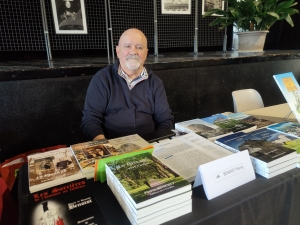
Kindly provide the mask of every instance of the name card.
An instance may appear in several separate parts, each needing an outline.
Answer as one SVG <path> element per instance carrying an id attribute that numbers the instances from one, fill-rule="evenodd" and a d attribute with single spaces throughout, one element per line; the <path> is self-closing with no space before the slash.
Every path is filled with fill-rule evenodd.
<path id="1" fill-rule="evenodd" d="M 199 166 L 194 183 L 193 188 L 203 184 L 204 190 L 208 199 L 209 200 L 214 198 L 255 179 L 255 175 L 253 167 L 250 158 L 248 150 L 242 151 L 213 161 Z"/>

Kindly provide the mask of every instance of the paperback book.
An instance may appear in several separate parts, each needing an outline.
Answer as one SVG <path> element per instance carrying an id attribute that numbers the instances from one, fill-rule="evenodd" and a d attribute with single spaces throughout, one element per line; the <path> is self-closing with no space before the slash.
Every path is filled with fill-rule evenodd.
<path id="1" fill-rule="evenodd" d="M 300 89 L 299 85 L 292 72 L 287 72 L 289 73 L 278 74 L 273 76 L 278 86 L 286 100 L 290 107 L 292 112 L 293 112 L 295 117 L 300 124 Z"/>
<path id="2" fill-rule="evenodd" d="M 137 134 L 132 134 L 134 135 L 129 135 L 117 138 L 111 139 L 109 139 L 109 143 L 113 146 L 115 150 L 113 153 L 113 155 L 117 155 L 126 153 L 142 149 L 143 148 L 147 147 L 150 145 L 147 141 Z"/>
<path id="3" fill-rule="evenodd" d="M 244 122 L 238 120 L 228 119 L 223 119 L 219 118 L 218 120 L 215 120 L 213 124 L 204 121 L 204 120 L 200 119 L 196 119 L 182 122 L 178 123 L 175 124 L 175 129 L 185 132 L 189 133 L 193 132 L 208 139 L 212 141 L 223 136 L 225 136 L 229 134 L 241 131 L 243 131 L 247 132 L 252 131 L 256 129 L 256 125 L 248 124 Z"/>
<path id="4" fill-rule="evenodd" d="M 240 112 L 237 113 L 234 113 L 227 115 L 227 118 L 230 119 L 238 120 L 242 122 L 247 124 L 251 124 L 255 126 L 256 126 L 257 129 L 261 128 L 266 127 L 272 124 L 273 124 L 277 123 L 269 120 L 263 119 L 258 118 L 254 116 L 248 115 L 244 113 Z"/>
<path id="5" fill-rule="evenodd" d="M 192 211 L 192 206 L 191 191 L 181 194 L 143 208 L 137 210 L 133 206 L 130 201 L 127 197 L 122 189 L 118 186 L 116 181 L 109 174 L 107 177 L 107 183 L 125 213 L 132 224 L 147 225 L 160 224 L 188 213 Z"/>
<path id="6" fill-rule="evenodd" d="M 272 167 L 281 164 L 283 168 L 288 164 L 296 166 L 295 162 L 295 158 L 297 158 L 297 154 L 296 151 L 285 146 L 285 142 L 294 140 L 294 137 L 273 131 L 266 128 L 261 129 L 247 133 L 242 132 L 230 135 L 216 140 L 216 143 L 234 152 L 248 150 L 251 157 L 252 163 L 257 173 L 260 171 L 265 171 Z M 277 169 L 280 168 L 280 166 L 277 166 Z M 283 165 L 284 162 L 288 162 Z"/>
<path id="7" fill-rule="evenodd" d="M 215 114 L 208 117 L 201 118 L 201 120 L 202 120 L 208 123 L 213 124 L 215 124 L 213 123 L 221 120 L 227 119 L 227 116 L 226 116 L 222 114 L 218 113 L 219 114 Z"/>
<path id="8" fill-rule="evenodd" d="M 152 151 L 152 147 L 147 141 L 137 134 L 132 134 L 134 135 L 130 135 L 108 140 L 108 141 L 112 148 L 110 148 L 111 155 L 109 157 L 97 159 L 95 163 L 93 164 L 95 165 L 94 172 L 93 176 L 95 181 L 99 181 L 103 182 L 106 180 L 105 167 L 105 163 L 118 159 L 137 154 L 140 152 L 145 151 Z"/>
<path id="9" fill-rule="evenodd" d="M 105 224 L 105 220 L 88 184 L 86 178 L 79 179 L 39 191 L 29 194 L 29 219 L 28 224 L 51 224 L 55 225 L 72 224 L 92 224 L 96 225 Z"/>
<path id="10" fill-rule="evenodd" d="M 103 140 L 91 141 L 76 144 L 70 145 L 70 148 L 73 153 L 84 176 L 89 179 L 94 177 L 95 163 L 96 160 L 100 159 L 105 158 L 111 155 L 117 154 L 116 151 L 113 146 L 109 143 L 107 139 L 101 139 Z"/>
<path id="11" fill-rule="evenodd" d="M 226 135 L 226 132 L 219 127 L 213 124 L 208 123 L 201 119 L 192 119 L 194 120 L 189 120 L 177 123 L 175 123 L 175 129 L 181 132 L 190 133 L 192 132 L 202 136 L 206 138 L 210 138 L 217 137 L 221 136 Z"/>
<path id="12" fill-rule="evenodd" d="M 293 136 L 297 138 L 300 138 L 300 124 L 298 123 L 286 122 L 282 122 L 280 123 L 268 126 L 268 129 L 274 130 L 275 131 L 287 134 Z"/>
<path id="13" fill-rule="evenodd" d="M 106 163 L 106 170 L 107 176 L 111 176 L 118 186 L 122 189 L 132 205 L 137 210 L 154 204 L 183 193 L 191 191 L 191 184 L 185 180 L 180 176 L 153 157 L 151 153 L 145 153 L 122 159 Z"/>
<path id="14" fill-rule="evenodd" d="M 185 179 L 189 182 L 193 182 L 195 179 L 197 171 L 199 166 L 212 161 L 231 155 L 233 153 L 224 148 L 221 147 L 205 138 L 194 133 L 190 133 L 174 139 L 166 141 L 162 143 L 158 143 L 154 145 L 154 149 L 153 156 Z"/>
<path id="15" fill-rule="evenodd" d="M 79 168 L 75 158 L 72 154 L 69 148 L 61 148 L 59 149 L 50 151 L 42 153 L 39 153 L 27 156 L 28 162 L 28 171 L 29 185 L 29 189 L 31 193 L 37 191 L 60 184 L 68 182 L 72 180 L 82 178 L 83 176 L 81 171 Z"/>

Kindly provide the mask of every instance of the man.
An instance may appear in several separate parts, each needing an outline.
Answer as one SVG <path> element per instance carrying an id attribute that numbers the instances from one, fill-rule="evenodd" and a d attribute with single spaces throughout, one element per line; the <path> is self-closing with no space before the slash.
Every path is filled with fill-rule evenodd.
<path id="1" fill-rule="evenodd" d="M 116 50 L 119 60 L 113 65 L 111 65 L 97 72 L 92 79 L 87 91 L 81 126 L 85 135 L 90 139 L 97 140 L 103 138 L 109 139 L 134 134 L 145 134 L 153 132 L 160 129 L 173 129 L 173 117 L 171 113 L 162 81 L 151 71 L 147 71 L 144 65 L 148 53 L 147 44 L 147 40 L 144 34 L 138 29 L 128 29 L 121 36 Z"/>

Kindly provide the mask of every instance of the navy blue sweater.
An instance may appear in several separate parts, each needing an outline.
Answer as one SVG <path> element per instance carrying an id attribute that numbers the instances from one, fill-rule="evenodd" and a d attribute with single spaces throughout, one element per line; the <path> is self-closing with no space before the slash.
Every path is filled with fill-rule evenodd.
<path id="1" fill-rule="evenodd" d="M 91 140 L 99 134 L 103 134 L 109 139 L 134 134 L 146 134 L 162 128 L 173 129 L 174 118 L 171 113 L 162 81 L 150 71 L 148 71 L 149 78 L 142 81 L 135 85 L 135 87 L 130 91 L 126 82 L 118 73 L 119 60 L 113 65 L 111 65 L 97 72 L 92 79 L 89 85 L 85 101 L 81 126 L 84 134 Z"/>

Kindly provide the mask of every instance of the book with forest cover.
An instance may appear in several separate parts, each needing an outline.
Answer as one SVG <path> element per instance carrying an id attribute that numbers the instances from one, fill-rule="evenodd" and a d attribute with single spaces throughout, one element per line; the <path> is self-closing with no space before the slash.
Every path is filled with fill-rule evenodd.
<path id="1" fill-rule="evenodd" d="M 103 182 L 106 180 L 105 169 L 105 163 L 113 160 L 121 158 L 124 156 L 125 157 L 129 154 L 129 155 L 133 155 L 141 151 L 147 151 L 153 147 L 147 142 L 147 141 L 137 134 L 132 134 L 134 135 L 129 135 L 117 138 L 112 139 L 108 139 L 108 141 L 112 148 L 110 148 L 111 155 L 109 157 L 97 159 L 94 165 L 95 165 L 93 177 L 94 177 L 94 181 L 99 181 Z M 135 152 L 132 154 L 129 153 Z"/>
<path id="2" fill-rule="evenodd" d="M 106 171 L 107 175 L 113 178 L 117 182 L 113 185 L 118 185 L 123 191 L 135 209 L 139 209 L 175 196 L 187 192 L 191 192 L 191 184 L 176 173 L 161 163 L 160 161 L 153 157 L 151 153 L 145 153 L 109 162 L 106 165 Z"/>
<path id="3" fill-rule="evenodd" d="M 104 217 L 89 185 L 86 178 L 82 178 L 49 188 L 44 189 L 30 194 L 28 200 L 29 204 L 28 217 L 28 224 L 51 224 L 56 225 L 79 224 L 106 224 Z M 25 220 L 23 224 L 26 224 Z"/>
<path id="4" fill-rule="evenodd" d="M 266 128 L 263 128 L 258 130 L 247 133 L 242 132 L 230 135 L 216 140 L 216 143 L 234 152 L 248 150 L 251 157 L 252 163 L 255 168 L 260 170 L 266 167 L 270 168 L 274 166 L 284 162 L 289 161 L 296 166 L 293 159 L 297 158 L 297 154 L 295 150 L 289 148 L 285 144 L 286 142 L 291 141 L 296 138 L 294 137 L 273 131 Z"/>
<path id="5" fill-rule="evenodd" d="M 132 224 L 147 225 L 160 224 L 170 220 L 174 219 L 190 212 L 192 212 L 192 200 L 191 198 L 192 192 L 186 192 L 167 199 L 139 209 L 135 209 L 128 198 L 125 194 L 123 190 L 116 184 L 118 182 L 113 179 L 109 174 L 107 178 L 107 183 L 128 218 Z"/>
<path id="6" fill-rule="evenodd" d="M 82 178 L 83 176 L 81 171 L 77 163 L 75 158 L 71 152 L 69 148 L 62 148 L 50 151 L 31 155 L 27 155 L 28 166 L 29 189 L 31 193 L 40 190 L 60 184 L 68 182 L 72 180 Z"/>
<path id="7" fill-rule="evenodd" d="M 89 141 L 81 143 L 70 145 L 70 148 L 72 151 L 84 176 L 89 179 L 94 177 L 95 164 L 95 160 L 101 159 L 109 156 L 115 154 L 115 150 L 113 146 L 109 143 L 107 139 L 100 139 L 102 140 L 93 141 Z"/>
<path id="8" fill-rule="evenodd" d="M 287 102 L 290 107 L 292 112 L 293 112 L 295 117 L 300 124 L 300 89 L 299 85 L 292 72 L 291 72 L 286 73 L 273 75 L 274 78 L 278 86 Z"/>

